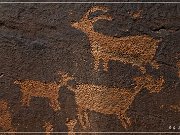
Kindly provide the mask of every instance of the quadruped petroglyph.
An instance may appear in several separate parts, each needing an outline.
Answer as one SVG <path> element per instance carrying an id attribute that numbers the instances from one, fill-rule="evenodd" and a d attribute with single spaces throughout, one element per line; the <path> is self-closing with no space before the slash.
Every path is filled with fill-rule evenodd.
<path id="1" fill-rule="evenodd" d="M 27 80 L 21 81 L 17 80 L 13 83 L 20 85 L 20 91 L 21 91 L 23 95 L 22 96 L 22 100 L 21 100 L 23 105 L 28 106 L 29 106 L 31 98 L 34 97 L 45 97 L 49 99 L 50 101 L 50 106 L 56 111 L 60 110 L 60 105 L 58 101 L 59 96 L 58 92 L 59 92 L 60 87 L 65 86 L 66 86 L 68 81 L 73 79 L 72 77 L 68 76 L 68 74 L 63 72 L 59 72 L 59 76 L 60 74 L 62 79 L 57 83 L 56 82 L 50 83 L 45 83 L 38 81 L 31 80 Z"/>
<path id="2" fill-rule="evenodd" d="M 108 114 L 116 114 L 117 116 L 124 128 L 128 128 L 131 124 L 130 118 L 126 115 L 126 111 L 130 108 L 129 107 L 132 103 L 136 95 L 144 88 L 148 89 L 151 93 L 153 92 L 158 93 L 162 88 L 164 81 L 163 77 L 161 77 L 157 80 L 153 79 L 153 77 L 149 75 L 144 75 L 141 77 L 137 77 L 133 78 L 134 82 L 136 86 L 135 87 L 131 89 L 119 88 L 109 88 L 105 86 L 101 85 L 85 84 L 77 84 L 75 88 L 70 86 L 67 86 L 69 90 L 74 91 L 75 95 L 76 102 L 78 106 L 78 117 L 81 125 L 85 128 L 89 127 L 90 125 L 88 118 L 88 115 L 86 111 L 87 110 L 99 112 L 107 115 Z M 85 118 L 85 122 L 83 121 L 83 117 Z"/>
<path id="3" fill-rule="evenodd" d="M 107 36 L 101 33 L 94 31 L 93 26 L 93 24 L 99 20 L 107 20 L 111 21 L 112 17 L 108 15 L 102 15 L 89 19 L 89 15 L 94 12 L 100 10 L 104 12 L 108 12 L 108 8 L 100 6 L 95 6 L 90 9 L 85 13 L 80 21 L 75 23 L 71 24 L 74 28 L 78 29 L 85 33 L 89 39 L 90 44 L 91 48 L 91 52 L 94 58 L 94 68 L 97 72 L 100 62 L 100 60 L 103 60 L 103 67 L 106 72 L 108 69 L 108 62 L 111 60 L 120 61 L 126 64 L 127 63 L 131 64 L 134 66 L 138 66 L 142 73 L 146 73 L 145 65 L 148 63 L 152 65 L 154 68 L 158 69 L 159 65 L 154 59 L 155 54 L 159 44 L 160 40 L 154 39 L 154 38 L 147 35 L 139 35 L 123 37 L 117 38 L 118 37 Z"/>
<path id="4" fill-rule="evenodd" d="M 177 104 L 165 105 L 161 105 L 160 108 L 163 109 L 170 110 L 176 112 L 180 112 L 180 102 Z"/>

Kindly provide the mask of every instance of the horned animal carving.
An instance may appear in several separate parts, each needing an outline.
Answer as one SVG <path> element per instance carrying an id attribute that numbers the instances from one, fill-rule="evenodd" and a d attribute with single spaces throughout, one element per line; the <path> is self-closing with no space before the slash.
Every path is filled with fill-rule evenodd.
<path id="1" fill-rule="evenodd" d="M 15 132 L 15 130 L 12 125 L 12 120 L 11 115 L 8 108 L 8 103 L 6 101 L 2 100 L 0 102 L 0 128 L 2 128 L 3 132 Z"/>
<path id="2" fill-rule="evenodd" d="M 131 64 L 134 66 L 138 66 L 140 70 L 144 73 L 146 72 L 145 65 L 149 62 L 154 68 L 158 69 L 159 66 L 154 59 L 154 58 L 158 44 L 160 40 L 153 39 L 153 38 L 147 35 L 140 35 L 123 37 L 119 38 L 115 37 L 107 36 L 101 33 L 94 31 L 93 26 L 93 24 L 99 20 L 103 19 L 106 20 L 112 20 L 112 17 L 106 15 L 102 15 L 92 18 L 94 19 L 89 19 L 88 16 L 92 13 L 98 10 L 100 10 L 104 12 L 107 12 L 108 8 L 104 7 L 96 6 L 90 9 L 85 13 L 80 21 L 72 24 L 72 28 L 73 27 L 80 30 L 85 33 L 88 37 L 90 42 L 91 50 L 91 52 L 94 58 L 94 68 L 97 72 L 99 66 L 100 60 L 103 60 L 103 67 L 106 72 L 108 69 L 108 62 L 111 60 L 120 61 L 126 64 L 127 63 Z"/>
<path id="3" fill-rule="evenodd" d="M 136 77 L 133 79 L 135 83 L 135 87 L 131 89 L 119 88 L 109 88 L 105 86 L 101 86 L 89 84 L 80 84 L 76 85 L 76 89 L 70 86 L 66 86 L 72 91 L 74 91 L 75 95 L 76 102 L 78 106 L 78 114 L 79 120 L 81 124 L 84 128 L 88 127 L 90 124 L 88 120 L 88 116 L 86 111 L 88 108 L 88 110 L 97 112 L 105 114 L 116 114 L 117 116 L 124 128 L 128 128 L 131 124 L 130 118 L 126 117 L 126 112 L 129 108 L 135 98 L 135 96 L 143 89 L 141 88 L 146 88 L 151 92 L 149 93 L 154 92 L 158 93 L 162 88 L 163 82 L 164 84 L 164 80 L 161 76 L 161 78 L 157 80 L 153 79 L 154 78 L 149 75 L 145 75 L 142 77 Z M 85 118 L 85 121 L 83 121 L 83 118 Z"/>
<path id="4" fill-rule="evenodd" d="M 67 73 L 63 73 L 59 72 L 59 73 L 62 77 L 62 80 L 59 81 L 59 83 L 54 82 L 52 83 L 45 83 L 38 81 L 31 80 L 17 81 L 17 80 L 13 83 L 18 84 L 19 84 L 21 88 L 22 96 L 22 104 L 28 106 L 31 99 L 31 97 L 44 97 L 49 98 L 50 102 L 50 106 L 56 111 L 60 110 L 60 106 L 58 100 L 59 96 L 58 91 L 59 93 L 59 88 L 63 86 L 66 86 L 68 81 L 73 79 L 73 77 L 68 76 L 68 74 Z"/>

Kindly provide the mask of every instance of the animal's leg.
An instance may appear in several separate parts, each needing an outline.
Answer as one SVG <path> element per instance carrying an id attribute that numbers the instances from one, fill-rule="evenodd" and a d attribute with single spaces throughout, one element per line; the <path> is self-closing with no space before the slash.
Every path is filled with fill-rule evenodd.
<path id="1" fill-rule="evenodd" d="M 15 132 L 17 130 L 15 128 L 11 127 L 8 128 L 4 131 L 9 132 Z M 13 135 L 15 135 L 15 133 L 10 133 Z"/>
<path id="2" fill-rule="evenodd" d="M 58 101 L 58 98 L 54 98 L 56 99 L 50 99 L 50 106 L 55 110 L 53 111 L 57 111 L 61 109 Z"/>
<path id="3" fill-rule="evenodd" d="M 28 95 L 27 98 L 27 106 L 31 105 L 30 104 L 31 96 Z"/>
<path id="4" fill-rule="evenodd" d="M 25 106 L 27 103 L 26 104 L 27 100 L 27 95 L 23 94 L 22 97 L 21 101 L 23 106 Z"/>
<path id="5" fill-rule="evenodd" d="M 17 130 L 15 128 L 11 127 L 10 127 L 8 131 L 11 132 L 15 132 Z"/>
<path id="6" fill-rule="evenodd" d="M 100 64 L 99 59 L 95 59 L 94 62 L 94 70 L 97 71 L 99 66 L 99 62 Z"/>
<path id="7" fill-rule="evenodd" d="M 21 101 L 23 106 L 29 106 L 31 97 L 27 94 L 24 94 L 23 92 L 22 99 Z"/>
<path id="8" fill-rule="evenodd" d="M 3 122 L 1 122 L 2 126 L 1 124 L 0 127 L 2 127 L 3 131 L 10 132 L 14 132 L 17 130 L 13 128 L 11 123 L 12 123 L 11 116 L 8 111 L 7 113 L 4 117 Z"/>
<path id="9" fill-rule="evenodd" d="M 142 66 L 139 67 L 139 68 L 142 73 L 145 74 L 146 72 L 146 68 Z"/>
<path id="10" fill-rule="evenodd" d="M 89 116 L 88 118 L 88 114 L 85 110 L 84 115 L 85 118 L 86 122 L 85 120 L 86 124 L 85 122 L 86 126 L 87 127 L 89 128 L 90 127 Z"/>
<path id="11" fill-rule="evenodd" d="M 156 69 L 159 69 L 159 65 L 154 59 L 151 63 L 152 67 Z"/>
<path id="12" fill-rule="evenodd" d="M 108 61 L 110 60 L 104 60 L 103 65 L 104 71 L 108 71 Z"/>
<path id="13" fill-rule="evenodd" d="M 121 122 L 121 123 L 126 130 L 131 124 L 130 118 L 129 118 L 124 114 L 122 114 L 118 116 Z"/>
<path id="14" fill-rule="evenodd" d="M 11 127 L 2 127 L 3 131 L 8 132 L 14 132 L 13 128 Z"/>
<path id="15" fill-rule="evenodd" d="M 129 117 L 125 116 L 126 121 L 129 128 L 131 125 L 131 121 Z"/>
<path id="16" fill-rule="evenodd" d="M 86 129 L 86 125 L 84 121 L 83 120 L 83 110 L 79 108 L 78 109 L 78 119 L 80 123 L 80 125 L 84 128 L 82 129 Z"/>

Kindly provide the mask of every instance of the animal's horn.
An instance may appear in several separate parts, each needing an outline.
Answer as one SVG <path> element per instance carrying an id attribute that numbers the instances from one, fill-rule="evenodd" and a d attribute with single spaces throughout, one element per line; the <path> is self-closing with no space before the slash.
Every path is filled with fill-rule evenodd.
<path id="1" fill-rule="evenodd" d="M 88 16 L 91 15 L 89 14 L 94 12 L 100 10 L 104 12 L 107 12 L 108 10 L 108 8 L 103 6 L 95 6 L 91 8 L 84 14 L 83 18 L 86 19 L 88 19 Z"/>
<path id="2" fill-rule="evenodd" d="M 92 21 L 93 23 L 101 19 L 106 20 L 107 20 L 111 21 L 112 19 L 112 17 L 108 15 L 100 15 L 100 16 L 93 18 Z"/>

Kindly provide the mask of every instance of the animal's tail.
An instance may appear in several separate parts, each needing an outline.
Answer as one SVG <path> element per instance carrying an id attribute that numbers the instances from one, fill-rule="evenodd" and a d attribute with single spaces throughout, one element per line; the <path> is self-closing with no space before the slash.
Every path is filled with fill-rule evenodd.
<path id="1" fill-rule="evenodd" d="M 14 84 L 21 84 L 23 83 L 19 80 L 16 80 L 15 82 L 14 80 Z"/>

